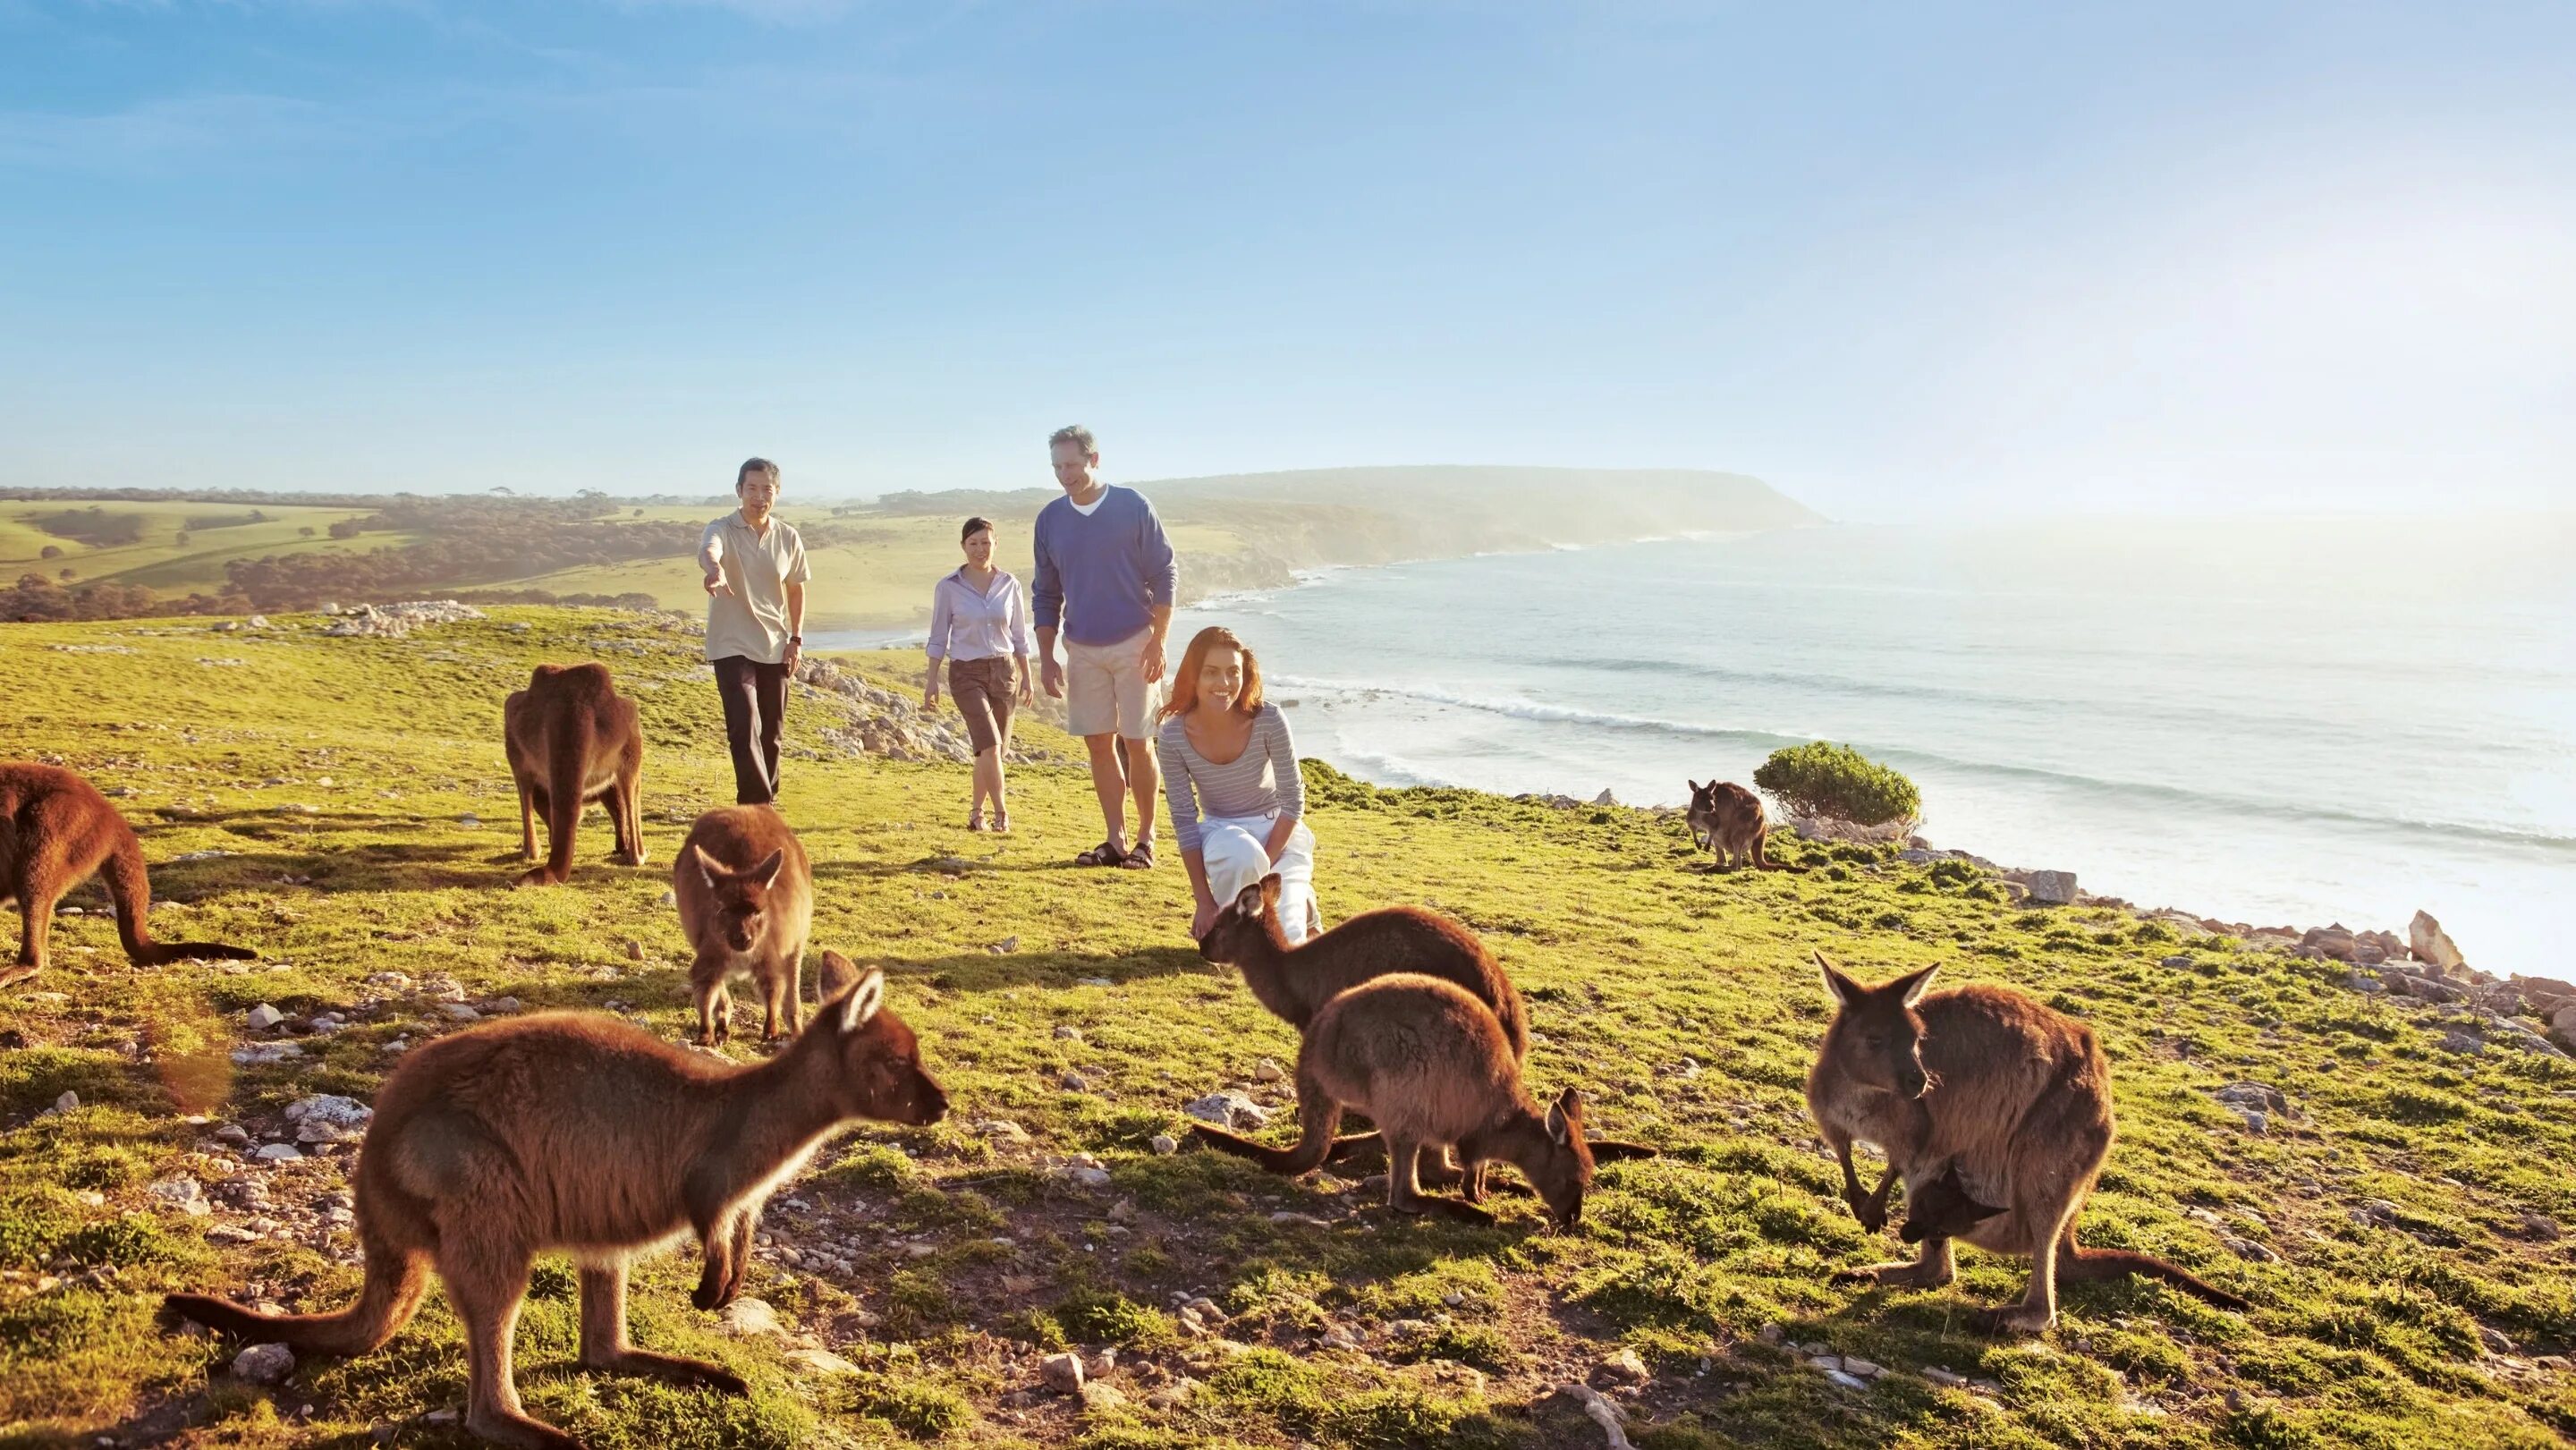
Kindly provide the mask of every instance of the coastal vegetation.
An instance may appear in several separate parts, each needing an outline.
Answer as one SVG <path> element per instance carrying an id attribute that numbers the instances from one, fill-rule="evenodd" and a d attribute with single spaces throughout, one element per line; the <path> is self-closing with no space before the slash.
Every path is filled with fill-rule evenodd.
<path id="1" fill-rule="evenodd" d="M 530 1408 L 599 1447 L 951 1445 L 1089 1450 L 1598 1446 L 1607 1437 L 1565 1385 L 1599 1385 L 1640 1447 L 2543 1447 L 2576 1433 L 2576 1276 L 2557 1226 L 2576 1217 L 2576 1065 L 2540 1048 L 2458 1046 L 2453 1005 L 2347 988 L 2348 968 L 2094 903 L 2038 910 L 1968 860 L 1775 834 L 1770 851 L 1799 871 L 1705 874 L 1676 816 L 1443 789 L 1385 790 L 1308 763 L 1327 920 L 1398 901 L 1434 907 L 1478 931 L 1528 998 L 1533 1093 L 1584 1090 L 1590 1131 L 1663 1146 L 1660 1159 L 1603 1164 L 1579 1227 L 1550 1234 L 1535 1202 L 1502 1198 L 1497 1227 L 1390 1220 L 1353 1163 L 1292 1183 L 1186 1143 L 1189 1102 L 1233 1090 L 1288 1131 L 1295 1033 L 1190 946 L 1181 873 L 1068 870 L 1098 820 L 1079 766 L 1017 767 L 1012 836 L 969 836 L 955 821 L 962 769 L 855 752 L 841 695 L 797 688 L 783 795 L 814 862 L 814 943 L 878 968 L 954 1105 L 938 1126 L 853 1130 L 777 1196 L 747 1290 L 771 1313 L 699 1314 L 686 1254 L 641 1262 L 631 1301 L 640 1346 L 722 1362 L 752 1384 L 747 1399 L 580 1371 L 573 1266 L 541 1260 L 518 1338 Z M 311 615 L 216 634 L 204 620 L 47 624 L 0 630 L 0 757 L 64 763 L 106 790 L 144 837 L 160 934 L 253 944 L 262 960 L 129 968 L 94 883 L 55 926 L 53 967 L 9 996 L 0 1049 L 0 1445 L 462 1445 L 463 1333 L 441 1294 L 378 1354 L 232 1369 L 239 1346 L 155 1324 L 163 1292 L 211 1292 L 298 1310 L 336 1308 L 356 1290 L 348 1126 L 410 1047 L 479 1018 L 559 1008 L 616 1014 L 675 1042 L 696 1025 L 667 863 L 697 813 L 731 797 L 716 700 L 691 637 L 662 618 L 603 610 L 505 608 L 398 637 L 329 637 Z M 1896 1252 L 1853 1222 L 1801 1094 L 1832 1005 L 1808 957 L 1817 948 L 1871 981 L 1941 963 L 1944 984 L 2009 984 L 2091 1024 L 2111 1062 L 2120 1136 L 2083 1224 L 2087 1242 L 2158 1255 L 2253 1303 L 2239 1315 L 2148 1282 L 2069 1283 L 2047 1337 L 1985 1338 L 1970 1313 L 2019 1292 L 2025 1266 L 1965 1249 L 1959 1283 L 1937 1292 L 1834 1286 L 1830 1274 Z M 540 661 L 607 660 L 642 721 L 645 869 L 612 866 L 596 812 L 567 886 L 524 890 L 500 705 Z M 893 695 L 918 694 L 918 655 L 873 653 L 842 662 Z M 1032 720 L 1028 745 L 1071 758 L 1072 743 Z"/>
<path id="2" fill-rule="evenodd" d="M 1865 827 L 1913 823 L 1921 817 L 1922 803 L 1916 784 L 1896 769 L 1871 760 L 1847 744 L 1814 741 L 1774 751 L 1754 773 L 1753 782 L 1796 816 L 1846 822 Z"/>

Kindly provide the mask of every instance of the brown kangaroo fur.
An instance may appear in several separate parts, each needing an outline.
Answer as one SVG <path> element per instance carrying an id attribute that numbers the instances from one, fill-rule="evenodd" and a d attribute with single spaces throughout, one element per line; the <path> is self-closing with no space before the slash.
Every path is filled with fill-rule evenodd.
<path id="1" fill-rule="evenodd" d="M 1933 1288 L 1953 1279 L 1952 1237 L 1997 1253 L 2028 1255 L 2034 1270 L 2021 1304 L 1986 1315 L 1991 1328 L 2043 1333 L 2056 1319 L 2056 1280 L 2151 1275 L 2224 1307 L 2244 1309 L 2246 1302 L 2163 1260 L 2127 1251 L 2078 1247 L 2075 1221 L 2109 1153 L 2114 1134 L 2108 1063 L 2088 1026 L 2015 990 L 1981 984 L 1924 995 L 1935 967 L 1867 988 L 1815 954 L 1839 1009 L 1809 1075 L 1807 1093 L 1813 1119 L 1841 1162 L 1846 1200 L 1873 1233 L 1883 1222 L 1888 1188 L 1900 1175 L 1909 1186 L 1952 1177 L 1969 1200 L 2003 1204 L 2003 1209 L 1960 1233 L 1927 1233 L 1918 1261 L 1848 1270 L 1836 1277 Z M 1877 1144 L 1891 1165 L 1875 1193 L 1864 1196 L 1851 1159 L 1854 1140 Z"/>
<path id="2" fill-rule="evenodd" d="M 1523 1091 L 1520 1061 L 1500 1020 L 1483 1002 L 1453 982 L 1412 972 L 1376 977 L 1334 997 L 1315 1014 L 1300 1048 L 1297 1074 L 1302 1136 L 1295 1149 L 1273 1149 L 1204 1125 L 1192 1125 L 1203 1141 L 1284 1175 L 1302 1174 L 1325 1162 L 1345 1106 L 1368 1113 L 1389 1145 L 1389 1206 L 1409 1215 L 1435 1208 L 1479 1222 L 1494 1221 L 1482 1207 L 1485 1164 L 1496 1159 L 1515 1164 L 1530 1179 L 1559 1228 L 1576 1223 L 1594 1163 L 1582 1133 L 1582 1098 L 1570 1087 L 1543 1113 Z M 1424 1151 L 1454 1146 L 1463 1167 L 1465 1203 L 1423 1197 L 1416 1170 Z"/>
<path id="3" fill-rule="evenodd" d="M 764 1042 L 798 1031 L 801 962 L 810 933 L 813 895 L 809 862 L 801 843 L 772 806 L 754 805 L 712 809 L 697 819 L 674 865 L 674 890 L 682 927 L 695 952 L 690 977 L 699 1010 L 699 1044 L 711 1046 L 731 1036 L 729 979 L 747 975 L 760 985 L 765 1003 Z"/>
<path id="4" fill-rule="evenodd" d="M 1325 1004 L 1353 986 L 1393 973 L 1419 973 L 1449 981 L 1468 992 L 1496 1015 L 1517 1062 L 1528 1054 L 1527 1008 L 1519 992 L 1477 935 L 1459 922 L 1420 907 L 1400 906 L 1365 912 L 1291 947 L 1278 917 L 1279 878 L 1273 873 L 1223 907 L 1199 947 L 1205 960 L 1238 966 L 1257 1001 L 1302 1034 Z M 1590 1145 L 1598 1162 L 1653 1156 L 1657 1150 L 1643 1145 L 1603 1141 Z M 1375 1133 L 1342 1138 L 1331 1155 L 1338 1161 L 1379 1138 Z M 1436 1160 L 1422 1170 L 1437 1187 L 1453 1181 L 1454 1168 Z"/>
<path id="5" fill-rule="evenodd" d="M 1685 816 L 1695 843 L 1716 853 L 1716 869 L 1733 869 L 1739 857 L 1760 870 L 1776 869 L 1765 854 L 1766 815 L 1759 797 L 1743 786 L 1730 782 L 1711 781 L 1705 785 L 1689 780 L 1693 798 Z"/>
<path id="6" fill-rule="evenodd" d="M 254 959 L 257 953 L 238 946 L 200 942 L 155 943 L 149 933 L 150 886 L 138 837 L 118 811 L 88 782 L 70 770 L 37 764 L 0 763 L 0 906 L 15 900 L 22 918 L 22 939 L 15 963 L 0 970 L 0 988 L 31 978 L 45 967 L 52 914 L 62 896 L 102 869 L 115 907 L 118 932 L 129 959 L 138 968 L 191 958 Z"/>
<path id="7" fill-rule="evenodd" d="M 616 693 L 608 668 L 595 662 L 571 666 L 538 665 L 526 689 L 510 694 L 504 705 L 505 749 L 522 807 L 522 860 L 536 862 L 535 819 L 544 816 L 548 835 L 548 859 L 519 877 L 520 886 L 563 884 L 569 877 L 578 822 L 587 802 L 603 802 L 616 836 L 615 864 L 633 866 L 645 863 L 640 831 L 640 770 L 643 747 L 638 714 L 633 704 Z"/>
<path id="8" fill-rule="evenodd" d="M 406 1057 L 384 1084 L 357 1163 L 354 1204 L 366 1275 L 358 1301 L 335 1314 L 269 1315 L 210 1295 L 170 1294 L 165 1311 L 217 1330 L 315 1352 L 353 1356 L 378 1349 L 412 1316 L 434 1266 L 469 1337 L 469 1430 L 501 1445 L 560 1450 L 579 1442 L 524 1413 L 511 1375 L 512 1334 L 534 1254 L 567 1250 L 581 1266 L 581 1363 L 596 1370 L 650 1375 L 745 1393 L 743 1380 L 715 1364 L 636 1349 L 626 1342 L 624 1296 L 628 1255 L 686 1230 L 704 1246 L 705 1264 L 693 1304 L 718 1309 L 740 1291 L 763 1202 L 836 1129 L 859 1118 L 927 1125 L 945 1114 L 946 1095 L 920 1065 L 915 1035 L 883 1005 L 884 978 L 826 952 L 823 981 L 834 994 L 795 1043 L 764 1063 L 738 1068 L 692 1054 L 630 1025 L 595 1015 L 547 1014 L 473 1028 L 427 1043 Z"/>

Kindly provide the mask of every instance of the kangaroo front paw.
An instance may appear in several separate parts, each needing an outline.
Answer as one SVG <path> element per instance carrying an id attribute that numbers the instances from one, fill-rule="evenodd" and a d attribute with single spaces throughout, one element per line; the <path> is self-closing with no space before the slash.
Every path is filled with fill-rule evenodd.
<path id="1" fill-rule="evenodd" d="M 2056 1316 L 2052 1310 L 2037 1309 L 2026 1305 L 2016 1305 L 2006 1308 L 1981 1311 L 1975 1318 L 1976 1326 L 1984 1333 L 2000 1336 L 2036 1336 L 2046 1333 L 2053 1325 Z"/>

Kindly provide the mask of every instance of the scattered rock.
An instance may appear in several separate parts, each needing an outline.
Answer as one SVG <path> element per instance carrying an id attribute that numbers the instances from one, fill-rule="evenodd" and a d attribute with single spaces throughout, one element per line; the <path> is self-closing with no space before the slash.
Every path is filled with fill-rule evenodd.
<path id="1" fill-rule="evenodd" d="M 2222 1246 L 2235 1255 L 2250 1262 L 2271 1263 L 2280 1261 L 2281 1256 L 2275 1251 L 2260 1242 L 2236 1236 L 2221 1234 L 2220 1239 Z"/>
<path id="2" fill-rule="evenodd" d="M 2410 921 L 2408 931 L 2409 952 L 2417 961 L 2427 963 L 2444 973 L 2458 970 L 2465 965 L 2464 958 L 2454 942 L 2428 912 L 2418 910 Z"/>
<path id="3" fill-rule="evenodd" d="M 2537 1242 L 2554 1242 L 2562 1238 L 2562 1229 L 2556 1220 L 2545 1214 L 2527 1210 L 2522 1212 L 2520 1220 L 2521 1229 L 2524 1237 Z"/>
<path id="4" fill-rule="evenodd" d="M 1024 1127 L 1013 1121 L 1001 1119 L 993 1119 L 980 1122 L 975 1125 L 976 1131 L 1000 1142 L 1012 1144 L 1024 1144 L 1032 1141 L 1032 1136 Z"/>
<path id="5" fill-rule="evenodd" d="M 1059 1077 L 1060 1086 L 1069 1091 L 1087 1091 L 1090 1085 L 1079 1070 L 1067 1069 Z"/>
<path id="6" fill-rule="evenodd" d="M 2078 897 L 2077 877 L 2074 872 L 2054 870 L 2041 870 L 2028 873 L 2025 884 L 2028 889 L 2030 902 L 2035 905 L 2073 905 Z"/>
<path id="7" fill-rule="evenodd" d="M 268 1031 L 278 1026 L 284 1019 L 284 1014 L 272 1005 L 263 1003 L 251 1009 L 246 1018 L 247 1023 L 252 1031 Z"/>
<path id="8" fill-rule="evenodd" d="M 1206 1095 L 1185 1105 L 1184 1110 L 1191 1117 L 1219 1126 L 1239 1130 L 1258 1129 L 1268 1124 L 1269 1112 L 1240 1091 L 1228 1089 Z"/>
<path id="9" fill-rule="evenodd" d="M 801 1348 L 789 1352 L 785 1357 L 789 1363 L 812 1374 L 825 1375 L 856 1375 L 862 1372 L 856 1364 L 833 1352 L 818 1348 Z"/>
<path id="10" fill-rule="evenodd" d="M 303 1056 L 302 1049 L 294 1042 L 280 1041 L 249 1044 L 232 1049 L 229 1055 L 234 1064 L 247 1066 L 272 1065 L 279 1062 L 298 1059 Z"/>
<path id="11" fill-rule="evenodd" d="M 2455 1029 L 2447 1032 L 2439 1046 L 2446 1051 L 2463 1055 L 2483 1054 L 2488 1044 L 2481 1037 L 2465 1031 Z"/>
<path id="12" fill-rule="evenodd" d="M 1882 1366 L 1860 1357 L 1846 1355 L 1843 1360 L 1842 1369 L 1851 1375 L 1864 1379 L 1872 1379 L 1883 1375 L 1885 1371 Z"/>
<path id="13" fill-rule="evenodd" d="M 1635 1385 L 1645 1383 L 1652 1379 L 1652 1373 L 1634 1349 L 1623 1348 L 1598 1362 L 1591 1375 L 1592 1383 L 1604 1385 Z"/>
<path id="14" fill-rule="evenodd" d="M 1117 1361 L 1117 1350 L 1113 1347 L 1105 1347 L 1096 1351 L 1086 1359 L 1084 1368 L 1087 1376 L 1093 1379 L 1105 1378 L 1113 1372 Z"/>
<path id="15" fill-rule="evenodd" d="M 252 1155 L 258 1160 L 266 1162 L 282 1162 L 301 1160 L 305 1155 L 295 1145 L 287 1143 L 271 1143 L 262 1146 Z"/>
<path id="16" fill-rule="evenodd" d="M 1080 1356 L 1069 1351 L 1046 1356 L 1040 1363 L 1040 1375 L 1047 1387 L 1060 1394 L 1078 1394 L 1085 1383 L 1085 1370 Z"/>
<path id="17" fill-rule="evenodd" d="M 336 622 L 320 632 L 329 637 L 405 638 L 414 628 L 484 619 L 482 611 L 453 600 L 411 601 L 382 606 L 361 605 L 338 618 Z"/>
<path id="18" fill-rule="evenodd" d="M 1169 1156 L 1177 1153 L 1180 1141 L 1172 1135 L 1165 1133 L 1155 1135 L 1150 1141 L 1151 1152 L 1159 1156 Z"/>
<path id="19" fill-rule="evenodd" d="M 351 1142 L 361 1140 L 372 1117 L 372 1108 L 346 1096 L 324 1094 L 307 1097 L 289 1105 L 284 1115 L 296 1128 L 296 1137 L 299 1143 Z"/>
<path id="20" fill-rule="evenodd" d="M 1008 954 L 1016 951 L 1019 945 L 1020 938 L 1016 935 L 1012 935 L 992 944 L 988 949 L 992 954 Z"/>
<path id="21" fill-rule="evenodd" d="M 1277 1083 L 1285 1080 L 1288 1075 L 1285 1069 L 1274 1059 L 1265 1057 L 1258 1060 L 1252 1074 L 1255 1081 L 1263 1083 Z"/>
<path id="22" fill-rule="evenodd" d="M 148 1195 L 166 1206 L 177 1209 L 190 1216 L 204 1216 L 211 1211 L 211 1205 L 204 1196 L 202 1185 L 195 1177 L 182 1174 L 156 1179 L 145 1187 Z"/>
<path id="23" fill-rule="evenodd" d="M 1346 1326 L 1332 1325 L 1324 1331 L 1321 1340 L 1323 1347 L 1344 1350 L 1359 1350 L 1363 1345 L 1359 1335 Z"/>
<path id="24" fill-rule="evenodd" d="M 1125 1394 L 1112 1386 L 1103 1383 L 1091 1382 L 1082 1385 L 1078 1392 L 1087 1411 L 1097 1413 L 1113 1412 L 1124 1407 L 1127 1401 Z"/>
<path id="25" fill-rule="evenodd" d="M 77 1110 L 81 1105 L 81 1101 L 76 1091 L 66 1090 L 55 1101 L 52 1107 L 52 1111 L 59 1114 L 66 1114 Z"/>
<path id="26" fill-rule="evenodd" d="M 629 941 L 626 946 L 626 954 L 629 961 L 634 962 L 643 962 L 646 958 L 646 953 L 641 941 Z"/>
<path id="27" fill-rule="evenodd" d="M 1830 1382 L 1842 1388 L 1854 1390 L 1864 1390 L 1868 1387 L 1866 1380 L 1840 1369 L 1833 1369 L 1825 1371 L 1825 1378 Z"/>
<path id="28" fill-rule="evenodd" d="M 232 1362 L 232 1371 L 236 1377 L 247 1382 L 261 1384 L 277 1384 L 293 1371 L 296 1361 L 292 1352 L 286 1345 L 275 1343 L 249 1345 L 237 1353 Z"/>
<path id="29" fill-rule="evenodd" d="M 2478 1333 L 2482 1344 L 2490 1354 L 2507 1355 L 2514 1352 L 2515 1346 L 2512 1340 L 2501 1332 L 2489 1326 L 2478 1325 Z"/>
<path id="30" fill-rule="evenodd" d="M 1592 805 L 1604 807 L 1614 806 L 1618 804 L 1612 789 L 1605 787 L 1593 800 Z"/>
<path id="31" fill-rule="evenodd" d="M 1080 1028 L 1070 1025 L 1059 1025 L 1054 1030 L 1053 1035 L 1055 1039 L 1079 1043 L 1083 1041 L 1083 1035 Z"/>
<path id="32" fill-rule="evenodd" d="M 720 1316 L 720 1323 L 725 1332 L 736 1337 L 779 1334 L 784 1332 L 784 1327 L 773 1306 L 763 1299 L 744 1295 L 725 1307 Z"/>
<path id="33" fill-rule="evenodd" d="M 1935 1385 L 1946 1388 L 1965 1388 L 1969 1382 L 1967 1377 L 1944 1368 L 1936 1367 L 1927 1367 L 1922 1372 L 1924 1378 Z"/>

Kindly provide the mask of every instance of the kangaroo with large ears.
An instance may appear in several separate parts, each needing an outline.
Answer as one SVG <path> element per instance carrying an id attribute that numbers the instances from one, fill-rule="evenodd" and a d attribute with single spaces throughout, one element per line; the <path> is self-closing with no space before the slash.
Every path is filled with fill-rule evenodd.
<path id="1" fill-rule="evenodd" d="M 356 1225 L 366 1272 L 358 1301 L 337 1313 L 270 1315 L 215 1296 L 170 1294 L 165 1311 L 211 1328 L 304 1351 L 354 1356 L 378 1349 L 412 1317 L 434 1267 L 468 1336 L 468 1429 L 496 1443 L 531 1450 L 578 1450 L 578 1441 L 524 1413 L 512 1379 L 512 1337 L 534 1254 L 567 1250 L 581 1267 L 580 1362 L 586 1367 L 746 1392 L 740 1377 L 716 1364 L 633 1348 L 626 1339 L 625 1292 L 628 1255 L 685 1230 L 704 1246 L 704 1269 L 692 1303 L 708 1311 L 730 1302 L 742 1287 L 756 1224 L 766 1200 L 839 1127 L 862 1118 L 925 1126 L 945 1115 L 947 1096 L 921 1065 L 916 1036 L 884 1003 L 884 976 L 824 953 L 825 1002 L 808 1029 L 766 1062 L 740 1067 L 689 1052 L 612 1017 L 553 1013 L 479 1026 L 425 1044 L 405 1057 L 379 1093 L 354 1176 Z"/>
<path id="2" fill-rule="evenodd" d="M 771 805 L 749 805 L 711 809 L 696 821 L 673 866 L 674 891 L 682 926 L 694 950 L 690 977 L 700 1014 L 699 1044 L 711 1046 L 731 1036 L 729 981 L 747 976 L 760 986 L 765 1005 L 764 1042 L 798 1031 L 801 963 L 809 938 L 813 904 L 810 866 L 802 844 Z"/>
<path id="3" fill-rule="evenodd" d="M 1807 1094 L 1812 1116 L 1841 1165 L 1846 1200 L 1870 1232 L 1882 1228 L 1889 1189 L 1898 1178 L 1938 1199 L 1955 1194 L 1947 1209 L 1915 1216 L 1923 1232 L 1919 1259 L 1849 1270 L 1836 1277 L 1915 1287 L 1945 1286 L 1954 1276 L 1952 1236 L 1993 1252 L 2029 1256 L 2034 1268 L 2021 1304 L 1986 1315 L 1991 1328 L 2041 1333 L 2055 1322 L 2057 1280 L 2149 1275 L 2228 1308 L 2247 1308 L 2245 1301 L 2159 1259 L 2126 1251 L 2078 1247 L 2074 1223 L 2108 1156 L 2114 1134 L 2107 1060 L 2087 1025 L 2014 990 L 1981 984 L 1931 993 L 1932 966 L 1872 987 L 1848 977 L 1818 951 L 1814 956 L 1838 1008 L 1808 1077 Z M 1889 1172 L 1872 1194 L 1862 1191 L 1850 1151 L 1855 1141 L 1877 1144 L 1888 1156 Z"/>

